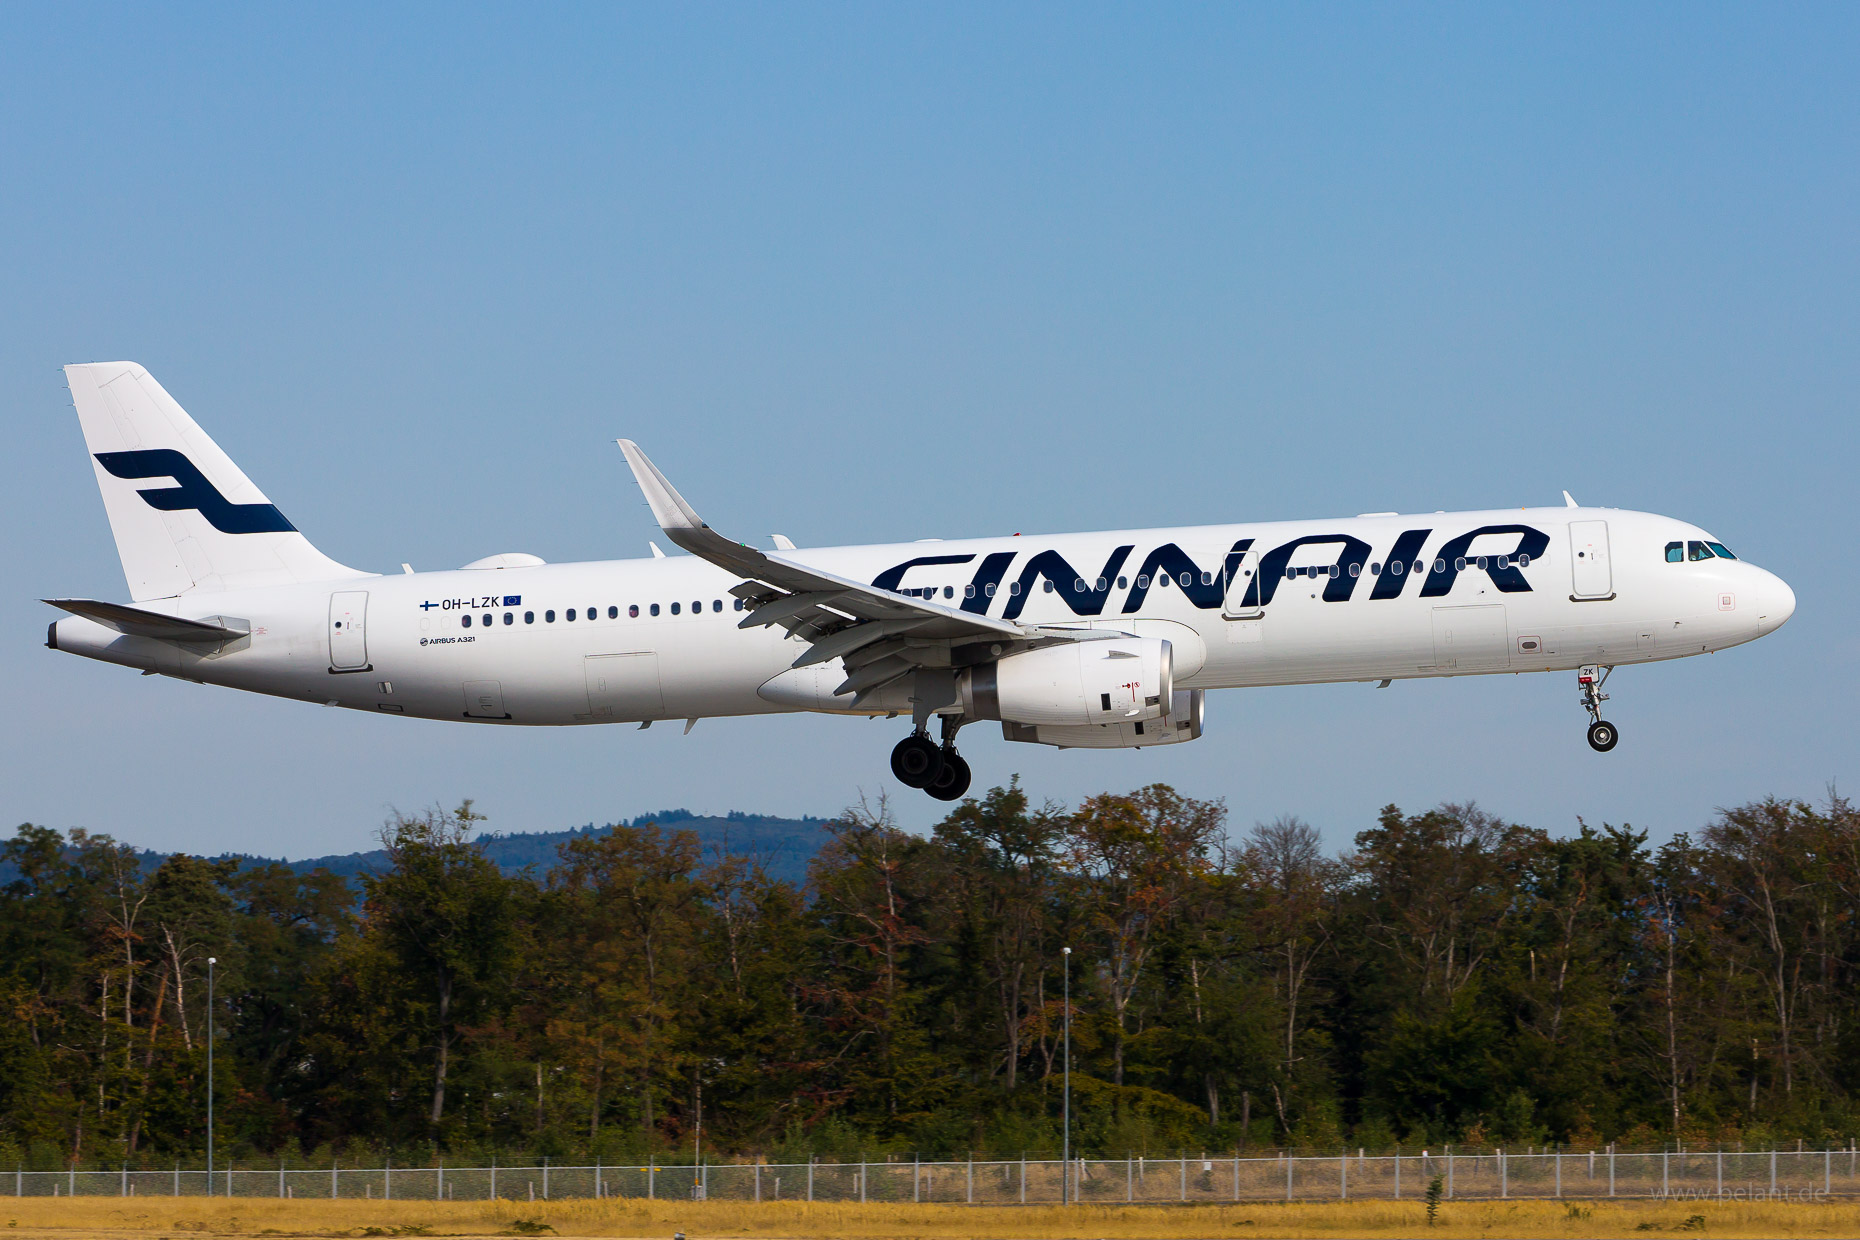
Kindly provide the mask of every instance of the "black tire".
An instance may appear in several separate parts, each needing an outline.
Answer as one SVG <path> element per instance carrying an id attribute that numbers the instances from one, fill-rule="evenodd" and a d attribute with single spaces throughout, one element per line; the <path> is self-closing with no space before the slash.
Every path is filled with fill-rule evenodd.
<path id="1" fill-rule="evenodd" d="M 891 756 L 891 768 L 895 778 L 905 786 L 920 789 L 929 787 L 937 778 L 943 767 L 943 751 L 927 737 L 913 734 L 902 741 L 895 747 Z"/>
<path id="2" fill-rule="evenodd" d="M 1605 721 L 1596 721 L 1589 726 L 1587 733 L 1588 744 L 1598 752 L 1608 752 L 1614 748 L 1618 740 L 1618 732 L 1613 724 Z"/>
<path id="3" fill-rule="evenodd" d="M 941 801 L 952 802 L 961 799 L 969 789 L 972 777 L 969 763 L 952 750 L 944 751 L 942 768 L 937 778 L 925 789 L 930 796 Z"/>

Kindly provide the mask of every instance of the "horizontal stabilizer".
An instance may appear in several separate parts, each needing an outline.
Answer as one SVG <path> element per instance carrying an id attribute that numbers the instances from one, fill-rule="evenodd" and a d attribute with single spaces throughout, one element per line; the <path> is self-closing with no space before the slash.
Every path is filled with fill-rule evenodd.
<path id="1" fill-rule="evenodd" d="M 171 616 L 108 602 L 74 599 L 48 599 L 42 601 L 127 635 L 190 643 L 222 643 L 248 636 L 250 631 L 202 621 Z"/>

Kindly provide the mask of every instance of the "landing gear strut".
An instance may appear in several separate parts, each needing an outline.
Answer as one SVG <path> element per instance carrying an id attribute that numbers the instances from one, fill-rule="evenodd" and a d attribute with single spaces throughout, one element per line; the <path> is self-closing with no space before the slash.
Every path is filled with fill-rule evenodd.
<path id="1" fill-rule="evenodd" d="M 1610 698 L 1600 690 L 1613 669 L 1591 665 L 1579 668 L 1578 677 L 1582 705 L 1592 718 L 1587 733 L 1588 744 L 1598 752 L 1608 752 L 1614 748 L 1618 740 L 1618 731 L 1614 725 L 1600 719 L 1600 704 Z"/>
<path id="2" fill-rule="evenodd" d="M 971 785 L 971 771 L 969 766 L 956 750 L 953 742 L 963 722 L 959 716 L 944 715 L 942 719 L 942 745 L 940 750 L 943 761 L 942 767 L 937 777 L 925 789 L 934 799 L 951 802 L 961 799 Z"/>

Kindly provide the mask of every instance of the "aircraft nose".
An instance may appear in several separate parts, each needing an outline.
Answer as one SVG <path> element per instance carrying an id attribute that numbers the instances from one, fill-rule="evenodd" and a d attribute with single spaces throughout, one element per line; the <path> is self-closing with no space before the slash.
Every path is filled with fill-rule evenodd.
<path id="1" fill-rule="evenodd" d="M 1779 628 L 1792 617 L 1796 606 L 1796 596 L 1791 587 L 1779 577 L 1764 570 L 1764 580 L 1758 592 L 1759 618 L 1766 632 Z"/>

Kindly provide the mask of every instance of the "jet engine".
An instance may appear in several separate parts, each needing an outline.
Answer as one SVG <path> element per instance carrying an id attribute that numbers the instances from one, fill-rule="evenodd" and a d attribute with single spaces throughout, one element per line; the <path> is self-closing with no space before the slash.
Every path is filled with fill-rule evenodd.
<path id="1" fill-rule="evenodd" d="M 1159 720 L 1074 726 L 1043 726 L 1003 722 L 1003 733 L 1007 740 L 1051 745 L 1061 748 L 1135 748 L 1178 743 L 1199 738 L 1202 734 L 1204 695 L 1203 690 L 1178 690 L 1173 693 L 1170 713 Z"/>
<path id="2" fill-rule="evenodd" d="M 959 683 L 963 714 L 969 719 L 989 719 L 1034 726 L 1090 727 L 1108 724 L 1131 724 L 1160 719 L 1170 711 L 1174 692 L 1171 642 L 1159 638 L 1120 638 L 1059 643 L 963 670 Z"/>

